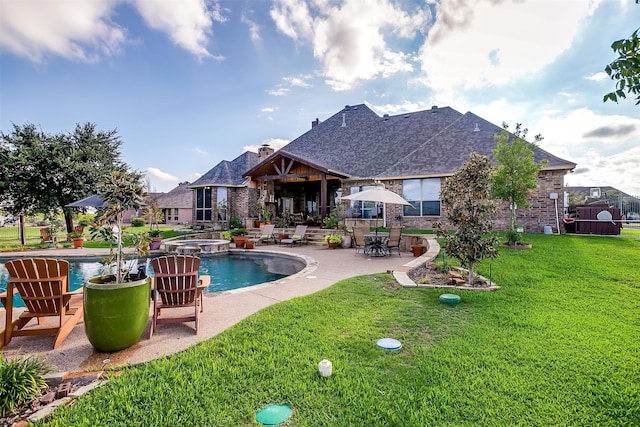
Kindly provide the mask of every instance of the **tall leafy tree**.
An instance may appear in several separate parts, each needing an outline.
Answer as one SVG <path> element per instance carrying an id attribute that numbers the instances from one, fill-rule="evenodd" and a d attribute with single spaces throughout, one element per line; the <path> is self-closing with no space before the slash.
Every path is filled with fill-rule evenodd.
<path id="1" fill-rule="evenodd" d="M 445 218 L 455 231 L 451 234 L 442 222 L 432 223 L 439 238 L 445 239 L 445 250 L 468 268 L 469 273 L 468 282 L 471 287 L 474 283 L 474 264 L 486 258 L 494 257 L 498 255 L 495 245 L 499 239 L 492 233 L 493 227 L 492 218 L 497 210 L 496 204 L 491 197 L 491 184 L 494 168 L 489 159 L 476 153 L 472 153 L 470 159 L 452 176 L 446 179 L 440 194 L 441 202 L 444 208 Z"/>
<path id="2" fill-rule="evenodd" d="M 66 134 L 47 134 L 33 124 L 18 125 L 14 124 L 11 132 L 1 134 L 0 155 L 2 162 L 0 168 L 0 201 L 4 204 L 7 211 L 15 215 L 43 214 L 47 217 L 53 217 L 63 211 L 68 231 L 72 231 L 72 210 L 65 206 L 69 203 L 96 193 L 100 183 L 115 170 L 123 170 L 128 168 L 121 159 L 120 147 L 122 143 L 116 130 L 99 131 L 93 123 L 77 124 L 73 132 Z"/>
<path id="3" fill-rule="evenodd" d="M 640 28 L 637 28 L 628 39 L 622 39 L 613 42 L 611 46 L 614 52 L 620 55 L 613 62 L 605 67 L 605 71 L 611 79 L 617 81 L 616 86 L 616 90 L 605 95 L 604 94 L 603 103 L 609 100 L 617 102 L 620 98 L 625 99 L 627 94 L 636 96 L 636 105 L 640 105 L 640 39 L 638 35 Z"/>
<path id="4" fill-rule="evenodd" d="M 517 207 L 529 208 L 528 198 L 532 190 L 538 188 L 537 176 L 540 170 L 547 164 L 546 159 L 537 164 L 534 157 L 534 151 L 537 145 L 526 141 L 527 129 L 522 129 L 521 123 L 517 123 L 514 134 L 509 133 L 507 124 L 503 122 L 503 131 L 493 137 L 498 146 L 492 151 L 498 163 L 498 167 L 493 175 L 492 190 L 492 195 L 506 202 L 510 208 L 510 226 L 508 236 L 509 243 L 517 243 L 520 237 L 517 231 Z M 537 134 L 534 141 L 539 142 L 544 138 Z"/>

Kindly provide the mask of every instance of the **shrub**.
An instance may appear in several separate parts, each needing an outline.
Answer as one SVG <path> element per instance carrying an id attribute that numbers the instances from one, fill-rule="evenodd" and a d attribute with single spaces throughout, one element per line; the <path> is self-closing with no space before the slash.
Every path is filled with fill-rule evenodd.
<path id="1" fill-rule="evenodd" d="M 2 354 L 0 352 L 0 416 L 5 416 L 24 403 L 39 397 L 47 386 L 43 376 L 52 370 L 44 360 L 31 356 L 7 361 L 2 358 Z"/>
<path id="2" fill-rule="evenodd" d="M 325 244 L 330 243 L 341 243 L 342 241 L 342 236 L 338 234 L 331 234 L 333 235 L 328 235 L 324 236 L 324 242 Z"/>
<path id="3" fill-rule="evenodd" d="M 142 218 L 135 217 L 131 219 L 131 225 L 134 227 L 141 227 L 145 225 L 145 220 Z"/>
<path id="4" fill-rule="evenodd" d="M 233 216 L 229 218 L 229 227 L 232 228 L 239 228 L 242 226 L 242 222 L 240 218 L 238 217 Z"/>
<path id="5" fill-rule="evenodd" d="M 336 229 L 338 228 L 339 220 L 335 215 L 331 214 L 330 216 L 325 217 L 323 221 L 324 223 L 325 228 L 330 229 Z"/>

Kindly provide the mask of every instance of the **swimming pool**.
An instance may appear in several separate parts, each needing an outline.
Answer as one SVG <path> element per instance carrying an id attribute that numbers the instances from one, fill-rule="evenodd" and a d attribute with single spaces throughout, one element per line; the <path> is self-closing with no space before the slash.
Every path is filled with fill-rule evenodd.
<path id="1" fill-rule="evenodd" d="M 210 293 L 236 289 L 247 287 L 262 283 L 274 281 L 301 271 L 307 265 L 303 260 L 290 256 L 252 252 L 253 253 L 233 253 L 211 256 L 202 256 L 199 274 L 211 276 L 211 285 L 203 292 Z M 70 260 L 70 290 L 79 289 L 87 279 L 101 274 L 103 266 L 98 260 L 79 260 Z M 4 264 L 0 264 L 0 293 L 5 291 L 9 276 Z M 22 300 L 17 294 L 14 299 L 14 307 L 25 307 Z M 153 276 L 150 259 L 146 259 L 145 262 L 149 276 Z"/>

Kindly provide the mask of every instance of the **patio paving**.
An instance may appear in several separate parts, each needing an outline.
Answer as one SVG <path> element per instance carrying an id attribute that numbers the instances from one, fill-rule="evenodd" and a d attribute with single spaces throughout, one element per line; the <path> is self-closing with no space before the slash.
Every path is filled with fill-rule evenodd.
<path id="1" fill-rule="evenodd" d="M 148 328 L 144 333 L 142 339 L 132 347 L 115 353 L 102 353 L 95 351 L 86 338 L 82 319 L 58 349 L 52 350 L 53 336 L 37 336 L 17 337 L 1 350 L 7 359 L 22 355 L 39 355 L 62 372 L 80 372 L 140 363 L 181 351 L 199 342 L 214 336 L 267 306 L 296 297 L 310 294 L 326 288 L 339 281 L 351 277 L 368 274 L 390 272 L 399 277 L 419 261 L 408 252 L 402 252 L 401 257 L 395 256 L 375 258 L 368 258 L 361 254 L 355 254 L 355 249 L 330 249 L 325 246 L 307 245 L 299 247 L 268 245 L 250 251 L 289 253 L 305 257 L 309 265 L 298 274 L 277 281 L 246 288 L 206 295 L 198 335 L 194 334 L 193 323 L 164 325 L 159 327 L 150 341 L 148 337 Z M 12 253 L 0 253 L 3 259 L 20 256 L 41 257 L 55 256 L 73 258 L 104 255 L 105 250 L 81 248 L 77 249 L 57 249 Z M 0 330 L 4 329 L 4 309 L 0 309 Z"/>

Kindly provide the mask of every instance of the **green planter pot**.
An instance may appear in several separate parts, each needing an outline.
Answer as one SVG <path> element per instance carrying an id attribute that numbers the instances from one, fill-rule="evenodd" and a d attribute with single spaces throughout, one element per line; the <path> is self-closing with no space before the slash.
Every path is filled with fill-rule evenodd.
<path id="1" fill-rule="evenodd" d="M 149 320 L 150 292 L 151 279 L 150 278 L 118 284 L 103 284 L 100 277 L 94 277 L 84 284 L 84 322 L 86 334 L 90 342 L 99 352 L 112 352 L 127 348 L 138 342 Z"/>

